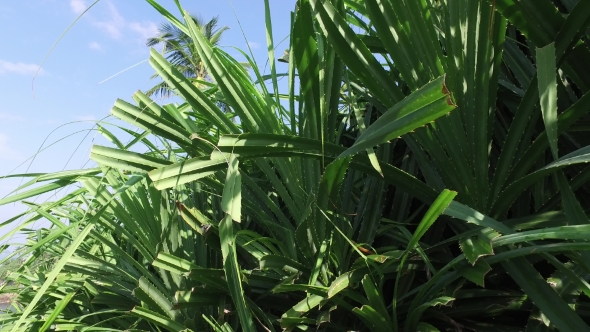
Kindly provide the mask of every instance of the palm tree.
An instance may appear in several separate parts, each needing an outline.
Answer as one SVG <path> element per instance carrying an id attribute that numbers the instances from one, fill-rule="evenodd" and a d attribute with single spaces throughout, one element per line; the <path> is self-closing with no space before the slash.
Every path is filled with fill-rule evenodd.
<path id="1" fill-rule="evenodd" d="M 158 45 L 162 45 L 162 52 L 168 61 L 186 77 L 193 80 L 203 80 L 207 78 L 207 70 L 194 46 L 192 38 L 184 32 L 172 24 L 166 22 L 161 24 L 158 30 L 158 36 L 147 39 L 146 46 L 151 47 Z M 226 26 L 218 28 L 218 17 L 214 17 L 206 23 L 200 18 L 195 16 L 191 16 L 195 23 L 201 30 L 203 34 L 213 45 L 217 45 L 223 32 L 230 28 Z M 145 92 L 149 96 L 154 96 L 169 97 L 174 91 L 164 80 Z M 159 74 L 155 74 L 150 78 L 158 78 Z"/>

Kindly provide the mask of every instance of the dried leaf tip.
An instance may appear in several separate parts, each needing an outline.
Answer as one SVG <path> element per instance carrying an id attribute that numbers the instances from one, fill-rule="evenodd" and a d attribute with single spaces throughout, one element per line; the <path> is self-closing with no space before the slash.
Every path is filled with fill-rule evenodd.
<path id="1" fill-rule="evenodd" d="M 457 106 L 453 101 L 451 97 L 450 91 L 448 89 L 446 85 L 446 74 L 443 75 L 442 89 L 442 93 L 447 96 L 446 101 L 448 105 L 452 106 L 457 107 Z"/>

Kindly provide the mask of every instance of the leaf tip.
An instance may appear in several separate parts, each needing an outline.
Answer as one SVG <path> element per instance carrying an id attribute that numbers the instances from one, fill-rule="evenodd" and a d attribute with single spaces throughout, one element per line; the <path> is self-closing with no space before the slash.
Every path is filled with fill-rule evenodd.
<path id="1" fill-rule="evenodd" d="M 443 75 L 442 84 L 442 93 L 447 96 L 446 99 L 447 105 L 457 107 L 457 106 L 453 101 L 451 97 L 451 94 L 446 84 L 446 74 Z"/>

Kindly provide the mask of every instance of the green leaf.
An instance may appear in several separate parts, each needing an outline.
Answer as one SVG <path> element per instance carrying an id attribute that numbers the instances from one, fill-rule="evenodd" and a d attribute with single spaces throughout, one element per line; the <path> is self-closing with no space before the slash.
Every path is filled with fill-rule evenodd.
<path id="1" fill-rule="evenodd" d="M 513 244 L 538 240 L 551 239 L 574 240 L 587 240 L 590 229 L 590 224 L 583 225 L 579 225 L 556 227 L 533 230 L 515 233 L 498 237 L 493 240 L 493 246 L 501 246 L 509 244 Z"/>
<path id="2" fill-rule="evenodd" d="M 96 145 L 92 147 L 90 158 L 95 161 L 103 165 L 126 170 L 144 172 L 153 170 L 171 164 L 171 162 L 169 161 L 143 154 Z"/>
<path id="3" fill-rule="evenodd" d="M 242 285 L 240 269 L 237 259 L 235 237 L 233 221 L 231 215 L 228 214 L 219 224 L 219 229 L 223 259 L 223 263 L 225 274 L 229 289 L 230 294 L 238 314 L 240 320 L 241 326 L 244 331 L 255 331 L 250 310 L 248 309 L 245 301 L 245 297 Z"/>
<path id="4" fill-rule="evenodd" d="M 46 277 L 46 279 L 42 286 L 38 289 L 35 296 L 27 306 L 21 315 L 19 319 L 12 328 L 11 332 L 16 332 L 22 323 L 24 323 L 27 318 L 52 284 L 74 253 L 83 242 L 95 226 L 102 213 L 108 208 L 108 203 L 95 213 L 90 219 L 87 226 L 81 231 L 64 253 L 60 260 L 53 267 L 50 273 Z"/>
<path id="5" fill-rule="evenodd" d="M 194 85 L 160 54 L 153 48 L 150 52 L 150 63 L 159 75 L 163 79 L 171 86 L 175 88 L 191 106 L 193 109 L 198 110 L 200 115 L 204 116 L 208 123 L 213 124 L 224 133 L 239 133 L 239 130 L 235 124 L 223 114 L 223 112 L 200 90 Z"/>
<path id="6" fill-rule="evenodd" d="M 292 46 L 291 53 L 293 60 L 290 61 L 290 66 L 296 67 L 299 78 L 300 94 L 301 98 L 300 103 L 304 103 L 305 107 L 300 110 L 304 111 L 300 116 L 300 124 L 301 128 L 305 128 L 305 136 L 310 138 L 323 140 L 322 129 L 323 131 L 323 121 L 321 111 L 323 105 L 321 105 L 321 95 L 320 56 L 320 52 L 318 42 L 318 37 L 314 29 L 314 18 L 309 1 L 301 1 L 298 5 L 298 12 L 294 20 L 292 28 Z"/>
<path id="7" fill-rule="evenodd" d="M 362 285 L 370 305 L 376 312 L 384 321 L 387 325 L 391 323 L 384 301 L 379 291 L 376 287 L 370 275 L 366 275 L 362 281 Z"/>
<path id="8" fill-rule="evenodd" d="M 275 255 L 266 255 L 260 259 L 260 270 L 271 268 L 278 269 L 288 272 L 293 273 L 304 273 L 309 276 L 311 269 L 300 263 L 286 257 Z"/>
<path id="9" fill-rule="evenodd" d="M 403 94 L 398 87 L 371 52 L 362 42 L 334 7 L 331 2 L 318 0 L 309 0 L 312 6 L 324 34 L 336 52 L 353 73 L 357 76 L 374 96 L 388 107 L 392 106 L 403 98 Z"/>
<path id="10" fill-rule="evenodd" d="M 537 48 L 536 52 L 537 62 L 538 87 L 543 118 L 549 142 L 554 159 L 558 159 L 557 134 L 557 93 L 556 70 L 555 47 L 555 43 L 551 43 L 542 48 Z"/>
<path id="11" fill-rule="evenodd" d="M 248 306 L 252 311 L 256 318 L 259 324 L 267 331 L 271 332 L 275 332 L 274 324 L 275 320 L 271 321 L 271 316 L 266 313 L 253 301 L 246 297 L 246 299 Z M 228 332 L 232 332 L 230 327 L 226 324 L 228 328 Z"/>
<path id="12" fill-rule="evenodd" d="M 492 240 L 501 235 L 496 232 L 488 228 L 478 230 L 476 235 L 463 237 L 459 241 L 459 245 L 463 253 L 466 257 L 470 264 L 475 265 L 476 262 L 480 257 L 494 254 L 492 246 Z"/>
<path id="13" fill-rule="evenodd" d="M 574 7 L 570 9 L 565 21 L 555 38 L 555 43 L 557 62 L 557 66 L 561 66 L 566 55 L 570 53 L 574 47 L 580 46 L 580 38 L 585 34 L 587 29 L 590 24 L 590 3 L 583 1 L 577 1 Z"/>
<path id="14" fill-rule="evenodd" d="M 317 258 L 313 267 L 312 271 L 310 272 L 309 285 L 315 285 L 317 281 L 317 279 L 323 267 L 325 267 L 325 261 L 324 263 L 325 256 L 328 251 L 329 246 L 327 240 L 323 240 L 317 253 Z"/>
<path id="15" fill-rule="evenodd" d="M 186 327 L 174 321 L 167 317 L 154 312 L 144 308 L 136 306 L 130 311 L 131 315 L 144 319 L 157 325 L 168 329 L 175 332 L 181 332 L 186 331 Z"/>
<path id="16" fill-rule="evenodd" d="M 222 210 L 230 215 L 234 221 L 241 222 L 241 203 L 242 199 L 241 194 L 241 175 L 239 169 L 239 161 L 235 155 L 232 155 L 229 160 L 229 165 L 221 203 Z"/>
<path id="17" fill-rule="evenodd" d="M 467 206 L 457 202 L 452 202 L 444 212 L 444 214 L 479 226 L 490 228 L 502 234 L 510 234 L 514 233 L 514 230 L 499 222 Z"/>
<path id="18" fill-rule="evenodd" d="M 563 172 L 558 172 L 555 176 L 558 187 L 561 194 L 562 202 L 563 209 L 566 215 L 569 225 L 581 225 L 588 224 L 589 220 L 583 208 L 580 204 L 568 182 Z"/>
<path id="19" fill-rule="evenodd" d="M 75 183 L 78 181 L 68 180 L 60 180 L 41 186 L 35 188 L 15 195 L 9 196 L 0 200 L 0 206 L 6 204 L 23 200 L 27 198 L 40 195 L 47 192 L 62 188 Z"/>
<path id="20" fill-rule="evenodd" d="M 452 201 L 457 194 L 456 192 L 445 189 L 440 194 L 433 204 L 429 208 L 412 236 L 400 261 L 394 288 L 394 293 L 392 306 L 393 314 L 392 312 L 393 326 L 397 326 L 397 312 L 398 288 L 405 262 L 411 251 L 415 249 L 419 241 L 439 217 L 449 206 Z"/>
<path id="21" fill-rule="evenodd" d="M 344 148 L 335 144 L 325 143 L 322 151 L 322 141 L 310 139 L 301 137 L 269 134 L 243 134 L 241 135 L 225 135 L 219 140 L 218 147 L 222 152 L 234 153 L 242 158 L 246 157 L 250 158 L 271 156 L 312 158 L 331 162 L 335 159 L 331 155 L 337 155 L 345 151 Z M 437 196 L 437 192 L 423 182 L 403 171 L 386 163 L 381 162 L 381 168 L 386 182 L 391 183 L 419 199 L 431 203 Z M 370 164 L 367 156 L 357 155 L 351 161 L 350 168 L 375 176 L 380 176 Z"/>
<path id="22" fill-rule="evenodd" d="M 434 223 L 443 212 L 448 209 L 452 201 L 457 194 L 457 192 L 452 191 L 445 189 L 438 197 L 435 201 L 430 207 L 427 211 L 422 220 L 415 231 L 406 249 L 407 252 L 413 250 L 419 241 L 426 232 Z"/>
<path id="23" fill-rule="evenodd" d="M 440 330 L 433 326 L 429 324 L 424 322 L 420 322 L 417 327 L 417 332 L 439 332 Z"/>
<path id="24" fill-rule="evenodd" d="M 341 275 L 334 280 L 330 286 L 328 292 L 328 299 L 333 297 L 351 285 L 360 282 L 367 273 L 369 271 L 365 268 L 362 268 L 350 271 L 349 271 Z"/>
<path id="25" fill-rule="evenodd" d="M 225 158 L 211 160 L 207 157 L 197 157 L 167 166 L 158 168 L 150 171 L 148 174 L 157 189 L 161 190 L 174 187 L 204 178 L 213 174 L 221 170 L 228 164 Z"/>
<path id="26" fill-rule="evenodd" d="M 179 274 L 183 273 L 187 273 L 194 269 L 196 269 L 199 267 L 197 265 L 187 260 L 182 259 L 165 252 L 160 252 L 152 264 L 155 267 L 161 268 L 165 268 L 166 270 L 174 272 Z"/>
<path id="27" fill-rule="evenodd" d="M 528 172 L 545 152 L 549 144 L 547 137 L 547 132 L 542 132 L 522 156 L 514 168 L 507 181 L 509 183 L 522 177 Z M 587 92 L 574 104 L 559 115 L 558 120 L 558 134 L 561 135 L 567 132 L 575 122 L 587 114 L 590 109 L 590 92 Z M 537 89 L 533 89 L 532 90 L 537 91 Z"/>
<path id="28" fill-rule="evenodd" d="M 47 330 L 53 323 L 57 318 L 59 315 L 66 307 L 72 299 L 76 293 L 77 292 L 73 292 L 66 294 L 63 298 L 56 303 L 56 308 L 52 311 L 50 316 L 46 319 L 44 324 L 43 325 L 39 330 L 39 332 L 43 332 Z"/>
<path id="29" fill-rule="evenodd" d="M 399 102 L 386 112 L 367 128 L 361 136 L 355 141 L 354 145 L 340 154 L 339 157 L 343 157 L 357 153 L 383 143 L 412 131 L 417 128 L 425 125 L 448 113 L 457 107 L 451 100 L 450 94 L 445 85 L 444 76 L 442 76 L 437 79 L 427 84 Z"/>
<path id="30" fill-rule="evenodd" d="M 374 332 L 387 331 L 391 331 L 391 327 L 386 318 L 384 317 L 369 305 L 364 305 L 360 308 L 355 308 L 352 310 L 355 314 L 361 318 L 361 319 L 370 330 Z"/>
<path id="31" fill-rule="evenodd" d="M 353 105 L 354 113 L 357 122 L 357 126 L 359 129 L 360 134 L 364 133 L 365 129 L 366 129 L 365 122 L 363 115 L 361 111 L 360 107 L 354 107 Z M 374 167 L 377 172 L 383 176 L 383 171 L 382 171 L 378 161 L 377 157 L 373 148 L 368 148 L 367 151 L 371 165 Z"/>
<path id="32" fill-rule="evenodd" d="M 184 10 L 183 14 L 188 30 L 188 34 L 192 40 L 201 60 L 223 94 L 226 103 L 232 107 L 233 111 L 240 116 L 241 124 L 247 131 L 254 132 L 280 132 L 278 121 L 277 117 L 264 113 L 268 108 L 259 90 L 255 89 L 250 78 L 244 70 L 242 65 L 230 58 L 219 49 L 212 46 L 210 42 L 196 25 L 188 13 Z"/>
<path id="33" fill-rule="evenodd" d="M 444 297 L 439 297 L 423 304 L 419 306 L 410 313 L 409 314 L 404 328 L 404 332 L 417 331 L 418 324 L 420 319 L 422 315 L 428 308 L 433 307 L 439 305 L 446 305 L 455 299 L 451 297 L 446 297 L 442 296 Z"/>
<path id="34" fill-rule="evenodd" d="M 197 145 L 193 147 L 193 143 L 190 138 L 191 133 L 183 128 L 175 122 L 170 121 L 163 117 L 135 106 L 122 100 L 117 100 L 111 111 L 114 116 L 128 123 L 149 131 L 156 135 L 172 140 L 188 151 L 194 152 Z M 201 142 L 195 142 L 203 144 L 200 147 L 205 149 L 205 151 L 210 151 L 211 147 Z"/>
<path id="35" fill-rule="evenodd" d="M 214 289 L 210 289 L 202 287 L 195 287 L 189 291 L 180 291 L 176 292 L 175 297 L 174 309 L 208 306 L 212 306 L 219 305 L 220 301 L 224 300 L 227 294 L 226 292 L 221 291 Z"/>
<path id="36" fill-rule="evenodd" d="M 180 316 L 178 311 L 174 310 L 172 303 L 161 292 L 144 277 L 141 277 L 138 281 L 138 287 L 133 291 L 133 295 L 137 298 L 143 302 L 148 304 L 151 309 L 160 314 L 168 316 L 171 319 L 176 321 Z"/>
<path id="37" fill-rule="evenodd" d="M 481 259 L 475 262 L 475 264 L 469 264 L 456 266 L 455 268 L 459 274 L 481 287 L 485 287 L 484 282 L 486 274 L 492 270 L 489 264 L 485 260 Z"/>
<path id="38" fill-rule="evenodd" d="M 502 264 L 509 274 L 522 289 L 531 299 L 536 306 L 547 316 L 553 325 L 562 331 L 579 331 L 590 330 L 590 327 L 583 321 L 581 317 L 572 310 L 567 304 L 549 285 L 541 276 L 533 266 L 524 258 L 515 258 Z"/>
<path id="39" fill-rule="evenodd" d="M 510 21 L 527 39 L 530 45 L 538 47 L 554 42 L 557 44 L 556 49 L 561 53 L 557 54 L 558 63 L 564 60 L 568 66 L 563 66 L 566 70 L 566 74 L 572 77 L 573 81 L 586 90 L 590 83 L 590 75 L 585 71 L 576 71 L 572 68 L 583 67 L 590 54 L 577 37 L 584 33 L 588 22 L 587 18 L 582 14 L 587 14 L 588 4 L 579 0 L 576 14 L 572 15 L 572 21 L 578 21 L 578 24 L 566 23 L 564 17 L 551 1 L 526 0 L 522 1 L 508 0 L 487 0 L 494 3 L 496 10 Z M 543 27 L 539 28 L 538 22 L 543 22 Z M 572 45 L 578 45 L 575 49 Z"/>
<path id="40" fill-rule="evenodd" d="M 311 295 L 302 300 L 295 305 L 282 315 L 280 320 L 282 328 L 288 328 L 293 327 L 292 318 L 299 318 L 319 305 L 324 299 L 324 297 L 315 295 Z M 297 320 L 294 321 L 297 322 Z"/>
<path id="41" fill-rule="evenodd" d="M 520 248 L 514 248 L 508 251 L 501 252 L 489 257 L 483 259 L 491 265 L 508 260 L 512 258 L 520 257 L 528 255 L 535 255 L 550 252 L 561 253 L 576 251 L 585 251 L 590 250 L 590 243 L 576 243 L 566 242 L 564 243 L 557 243 L 542 245 L 527 246 Z"/>
<path id="42" fill-rule="evenodd" d="M 266 30 L 266 42 L 268 46 L 268 61 L 270 64 L 270 73 L 272 80 L 272 84 L 273 90 L 275 94 L 276 100 L 276 106 L 280 108 L 281 103 L 279 99 L 279 88 L 277 78 L 277 72 L 275 60 L 275 50 L 273 38 L 272 33 L 272 22 L 271 17 L 270 5 L 268 0 L 264 0 L 264 18 Z"/>
<path id="43" fill-rule="evenodd" d="M 97 123 L 97 128 L 100 133 L 106 138 L 114 144 L 120 149 L 124 149 L 125 147 L 123 143 L 118 139 L 116 135 L 115 135 L 110 131 L 104 127 L 98 124 Z"/>

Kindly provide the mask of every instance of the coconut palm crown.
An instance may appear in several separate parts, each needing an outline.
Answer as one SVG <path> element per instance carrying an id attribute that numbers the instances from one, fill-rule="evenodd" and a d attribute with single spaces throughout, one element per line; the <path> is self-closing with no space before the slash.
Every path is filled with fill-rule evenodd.
<path id="1" fill-rule="evenodd" d="M 184 32 L 169 22 L 163 22 L 158 29 L 158 35 L 147 40 L 146 46 L 153 47 L 160 45 L 162 46 L 162 53 L 173 66 L 186 77 L 192 80 L 198 85 L 198 81 L 207 80 L 207 71 L 199 55 L 194 46 L 194 41 Z M 221 27 L 218 26 L 218 17 L 214 17 L 205 23 L 202 18 L 192 15 L 191 17 L 207 39 L 214 45 L 218 44 L 222 35 L 229 27 L 225 26 Z M 169 97 L 175 92 L 167 83 L 162 81 L 144 93 L 149 96 Z M 154 74 L 151 78 L 158 78 L 159 74 Z"/>

